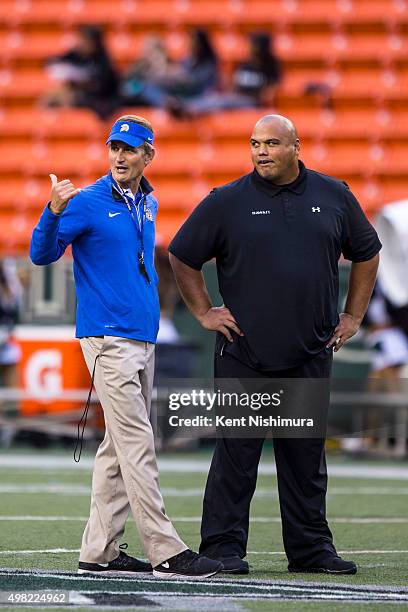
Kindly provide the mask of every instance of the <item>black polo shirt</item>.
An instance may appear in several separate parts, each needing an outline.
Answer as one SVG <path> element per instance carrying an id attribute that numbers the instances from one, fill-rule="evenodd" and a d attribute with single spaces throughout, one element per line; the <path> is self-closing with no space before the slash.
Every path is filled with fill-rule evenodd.
<path id="1" fill-rule="evenodd" d="M 264 370 L 278 370 L 297 366 L 323 349 L 338 322 L 338 261 L 342 252 L 346 259 L 356 262 L 368 261 L 380 251 L 381 244 L 374 229 L 367 219 L 358 202 L 344 182 L 308 169 L 299 161 L 300 173 L 295 181 L 281 187 L 262 178 L 255 170 L 233 182 L 213 190 L 197 207 L 179 230 L 169 247 L 169 251 L 190 267 L 200 270 L 205 262 L 216 258 L 219 287 L 224 303 L 231 311 L 245 335 L 225 344 L 223 334 L 217 335 L 217 349 L 224 345 L 224 350 L 253 368 Z"/>

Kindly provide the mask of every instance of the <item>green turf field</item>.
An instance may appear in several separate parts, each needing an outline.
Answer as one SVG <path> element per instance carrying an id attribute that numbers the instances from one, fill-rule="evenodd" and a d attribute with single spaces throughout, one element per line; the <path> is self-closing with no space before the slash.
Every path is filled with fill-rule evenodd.
<path id="1" fill-rule="evenodd" d="M 153 580 L 148 574 L 137 581 L 132 578 L 112 579 L 77 576 L 76 572 L 81 536 L 88 513 L 91 470 L 89 458 L 77 467 L 67 454 L 40 455 L 45 465 L 37 465 L 32 454 L 13 465 L 2 464 L 5 454 L 0 454 L 0 568 L 1 590 L 28 590 L 49 589 L 70 591 L 75 609 L 95 609 L 106 605 L 109 609 L 166 610 L 260 610 L 340 610 L 395 609 L 395 605 L 408 609 L 408 470 L 403 464 L 388 464 L 389 472 L 385 479 L 375 463 L 368 463 L 366 477 L 353 477 L 353 463 L 336 460 L 330 463 L 336 475 L 330 475 L 328 515 L 337 548 L 344 557 L 355 560 L 359 568 L 357 576 L 292 575 L 286 571 L 286 559 L 283 553 L 275 475 L 261 474 L 253 503 L 248 558 L 251 568 L 250 576 L 230 578 L 225 575 L 198 583 Z M 161 457 L 161 484 L 166 503 L 166 509 L 186 543 L 195 550 L 198 546 L 202 496 L 206 478 L 205 467 L 209 455 Z M 128 542 L 130 554 L 143 556 L 133 522 L 130 517 L 124 540 Z M 273 455 L 266 453 L 262 466 L 273 466 Z M 338 475 L 338 469 L 345 465 L 351 475 Z M 56 466 L 56 458 L 62 459 L 64 466 Z M 363 464 L 356 462 L 356 475 Z M 15 606 L 4 609 L 21 609 Z"/>

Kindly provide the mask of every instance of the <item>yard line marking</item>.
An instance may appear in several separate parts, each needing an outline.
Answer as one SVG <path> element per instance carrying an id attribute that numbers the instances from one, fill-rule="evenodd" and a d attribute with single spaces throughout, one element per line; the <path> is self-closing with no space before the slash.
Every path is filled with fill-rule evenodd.
<path id="1" fill-rule="evenodd" d="M 408 517 L 328 517 L 329 523 L 348 524 L 408 524 Z M 85 522 L 90 518 L 85 516 L 50 515 L 52 516 L 36 515 L 0 515 L 0 521 L 16 521 L 29 522 L 31 521 L 56 522 L 60 521 Z M 273 523 L 281 524 L 281 518 L 278 516 L 273 516 L 269 517 L 253 517 L 249 520 L 253 523 L 260 523 L 264 524 Z M 174 522 L 197 523 L 201 523 L 202 516 L 179 517 L 171 517 Z"/>
<path id="2" fill-rule="evenodd" d="M 89 517 L 75 516 L 44 516 L 26 515 L 20 516 L 7 515 L 3 516 L 0 516 L 0 521 L 28 521 L 26 522 L 35 521 L 51 522 L 64 521 L 87 521 Z"/>
<path id="3" fill-rule="evenodd" d="M 80 463 L 74 466 L 71 457 L 62 457 L 51 454 L 44 456 L 33 455 L 8 455 L 0 456 L 0 467 L 39 469 L 55 471 L 65 469 L 74 471 L 83 470 L 89 471 L 93 469 L 94 457 L 82 457 Z M 400 480 L 408 480 L 408 468 L 399 466 L 385 466 L 372 464 L 360 465 L 344 465 L 332 464 L 328 461 L 328 469 L 330 476 L 348 477 L 354 479 L 365 478 L 369 479 Z M 174 459 L 163 457 L 158 458 L 159 471 L 166 473 L 200 473 L 207 474 L 210 466 L 211 459 Z M 276 468 L 274 463 L 267 461 L 260 464 L 258 473 L 262 475 L 276 475 Z"/>
<path id="4" fill-rule="evenodd" d="M 6 550 L 0 551 L 0 555 L 7 555 L 18 554 L 22 555 L 37 554 L 53 554 L 76 553 L 80 552 L 80 549 L 54 548 L 48 549 L 37 549 L 33 550 L 29 549 L 25 550 Z M 342 550 L 337 552 L 340 554 L 408 554 L 408 550 Z M 267 556 L 285 555 L 285 551 L 248 551 L 247 555 L 269 555 Z"/>
<path id="5" fill-rule="evenodd" d="M 407 554 L 408 550 L 348 550 L 341 550 L 337 552 L 340 554 L 349 554 L 351 555 L 356 554 Z M 279 555 L 285 555 L 285 551 L 248 551 L 247 555 L 268 555 L 272 556 Z"/>
<path id="6" fill-rule="evenodd" d="M 19 555 L 40 554 L 51 554 L 72 553 L 76 553 L 80 552 L 80 549 L 53 548 L 55 549 L 48 549 L 26 550 L 10 550 L 0 551 L 0 555 L 21 554 Z"/>
<path id="7" fill-rule="evenodd" d="M 366 517 L 338 517 L 340 518 L 332 517 L 328 517 L 328 521 L 331 523 L 348 524 L 350 523 L 355 524 L 404 524 L 408 523 L 408 517 L 372 517 L 374 518 Z M 281 517 L 253 517 L 249 519 L 251 523 L 281 523 Z M 172 520 L 176 522 L 201 522 L 201 517 L 197 516 L 198 517 L 172 517 Z"/>
<path id="8" fill-rule="evenodd" d="M 7 576 L 10 580 L 26 577 L 41 579 L 41 588 L 47 585 L 45 579 L 49 578 L 54 581 L 58 579 L 65 582 L 66 587 L 75 592 L 79 585 L 80 592 L 87 596 L 103 591 L 111 594 L 117 597 L 124 593 L 130 595 L 138 594 L 152 597 L 163 596 L 167 598 L 186 597 L 185 585 L 194 587 L 195 591 L 192 595 L 191 601 L 198 602 L 200 597 L 209 597 L 215 603 L 217 598 L 242 599 L 319 600 L 317 599 L 335 600 L 366 601 L 371 600 L 404 601 L 408 601 L 408 589 L 404 587 L 394 587 L 371 585 L 347 585 L 328 582 L 323 584 L 294 580 L 276 580 L 272 581 L 262 580 L 234 580 L 216 577 L 209 580 L 196 581 L 187 579 L 182 581 L 164 580 L 157 581 L 151 574 L 141 577 L 136 581 L 131 577 L 109 577 L 109 592 L 104 587 L 106 583 L 106 576 L 77 575 L 71 572 L 42 570 L 15 570 L 3 568 L 0 572 L 0 576 Z M 101 588 L 92 588 L 92 593 L 84 586 L 87 582 L 94 587 L 99 583 Z M 112 588 L 116 582 L 117 587 L 126 585 L 124 591 Z M 164 586 L 163 590 L 156 590 L 159 584 Z"/>
<path id="9" fill-rule="evenodd" d="M 342 487 L 336 486 L 330 487 L 329 484 L 328 491 L 328 495 L 353 495 L 357 494 L 362 495 L 387 495 L 385 496 L 394 495 L 408 495 L 408 488 L 402 487 L 392 488 L 394 487 L 363 487 Z"/>
<path id="10" fill-rule="evenodd" d="M 236 580 L 225 578 L 221 575 L 207 579 L 198 581 L 187 579 L 181 581 L 183 585 L 190 584 L 198 587 L 202 585 L 207 586 L 221 585 L 236 586 L 241 589 L 252 587 L 262 590 L 269 590 L 275 583 L 283 588 L 291 589 L 293 588 L 301 590 L 306 587 L 312 590 L 319 590 L 323 585 L 302 580 L 276 580 L 270 581 L 263 579 L 259 580 L 255 579 L 244 579 Z M 65 580 L 100 582 L 106 581 L 106 576 L 95 574 L 91 575 L 87 574 L 80 574 L 63 570 L 20 569 L 0 568 L 0 575 L 53 577 Z M 400 592 L 408 594 L 408 588 L 403 586 L 361 585 L 344 584 L 325 582 L 324 585 L 328 591 L 345 591 L 352 590 L 356 592 L 367 590 L 367 588 L 381 592 Z M 109 581 L 127 582 L 131 585 L 135 580 L 133 576 L 110 576 Z M 153 582 L 158 584 L 157 580 L 151 573 L 142 577 L 138 580 L 138 584 Z M 174 580 L 164 579 L 160 579 L 159 584 L 167 584 L 177 586 L 182 584 Z"/>
<path id="11" fill-rule="evenodd" d="M 92 493 L 90 486 L 84 485 L 50 483 L 52 484 L 27 484 L 5 483 L 0 485 L 0 493 L 11 494 L 35 494 L 39 493 L 48 494 L 55 494 L 75 496 L 88 496 Z M 339 495 L 382 495 L 391 496 L 408 495 L 408 487 L 386 487 L 364 486 L 360 487 L 344 486 L 333 486 L 328 488 L 328 496 Z M 198 488 L 190 488 L 162 487 L 162 494 L 166 497 L 195 497 L 202 498 L 204 494 L 204 487 Z M 273 484 L 271 488 L 259 487 L 256 491 L 254 497 L 257 498 L 278 499 L 278 493 Z"/>
<path id="12" fill-rule="evenodd" d="M 56 493 L 66 495 L 89 495 L 91 491 L 90 487 L 84 485 L 58 484 L 0 484 L 0 493 L 7 493 L 11 494 L 18 493 L 30 494 L 43 493 L 50 493 L 54 494 Z"/>

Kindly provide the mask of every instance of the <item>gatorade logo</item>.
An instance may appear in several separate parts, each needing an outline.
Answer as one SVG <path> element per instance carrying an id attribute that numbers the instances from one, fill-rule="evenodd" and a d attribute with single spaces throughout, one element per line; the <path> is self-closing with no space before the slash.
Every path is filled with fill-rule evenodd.
<path id="1" fill-rule="evenodd" d="M 62 392 L 62 355 L 59 350 L 51 349 L 36 351 L 30 358 L 26 366 L 25 373 L 25 384 L 28 392 L 34 397 L 40 399 L 44 399 L 57 396 Z"/>

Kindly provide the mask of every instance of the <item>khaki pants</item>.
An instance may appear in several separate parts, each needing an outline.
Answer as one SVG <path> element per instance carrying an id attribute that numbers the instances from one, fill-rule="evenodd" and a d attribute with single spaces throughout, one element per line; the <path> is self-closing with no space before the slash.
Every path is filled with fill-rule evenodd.
<path id="1" fill-rule="evenodd" d="M 166 514 L 159 486 L 152 428 L 149 419 L 154 367 L 154 344 L 110 336 L 99 337 L 86 337 L 81 339 L 81 346 L 88 369 L 92 374 L 95 358 L 99 355 L 96 367 L 94 384 L 104 412 L 105 424 L 105 436 L 96 454 L 93 476 L 90 516 L 83 535 L 80 557 L 81 561 L 93 563 L 106 563 L 119 556 L 119 541 L 124 532 L 127 518 L 131 509 L 146 554 L 153 567 L 188 548 L 178 535 Z"/>

